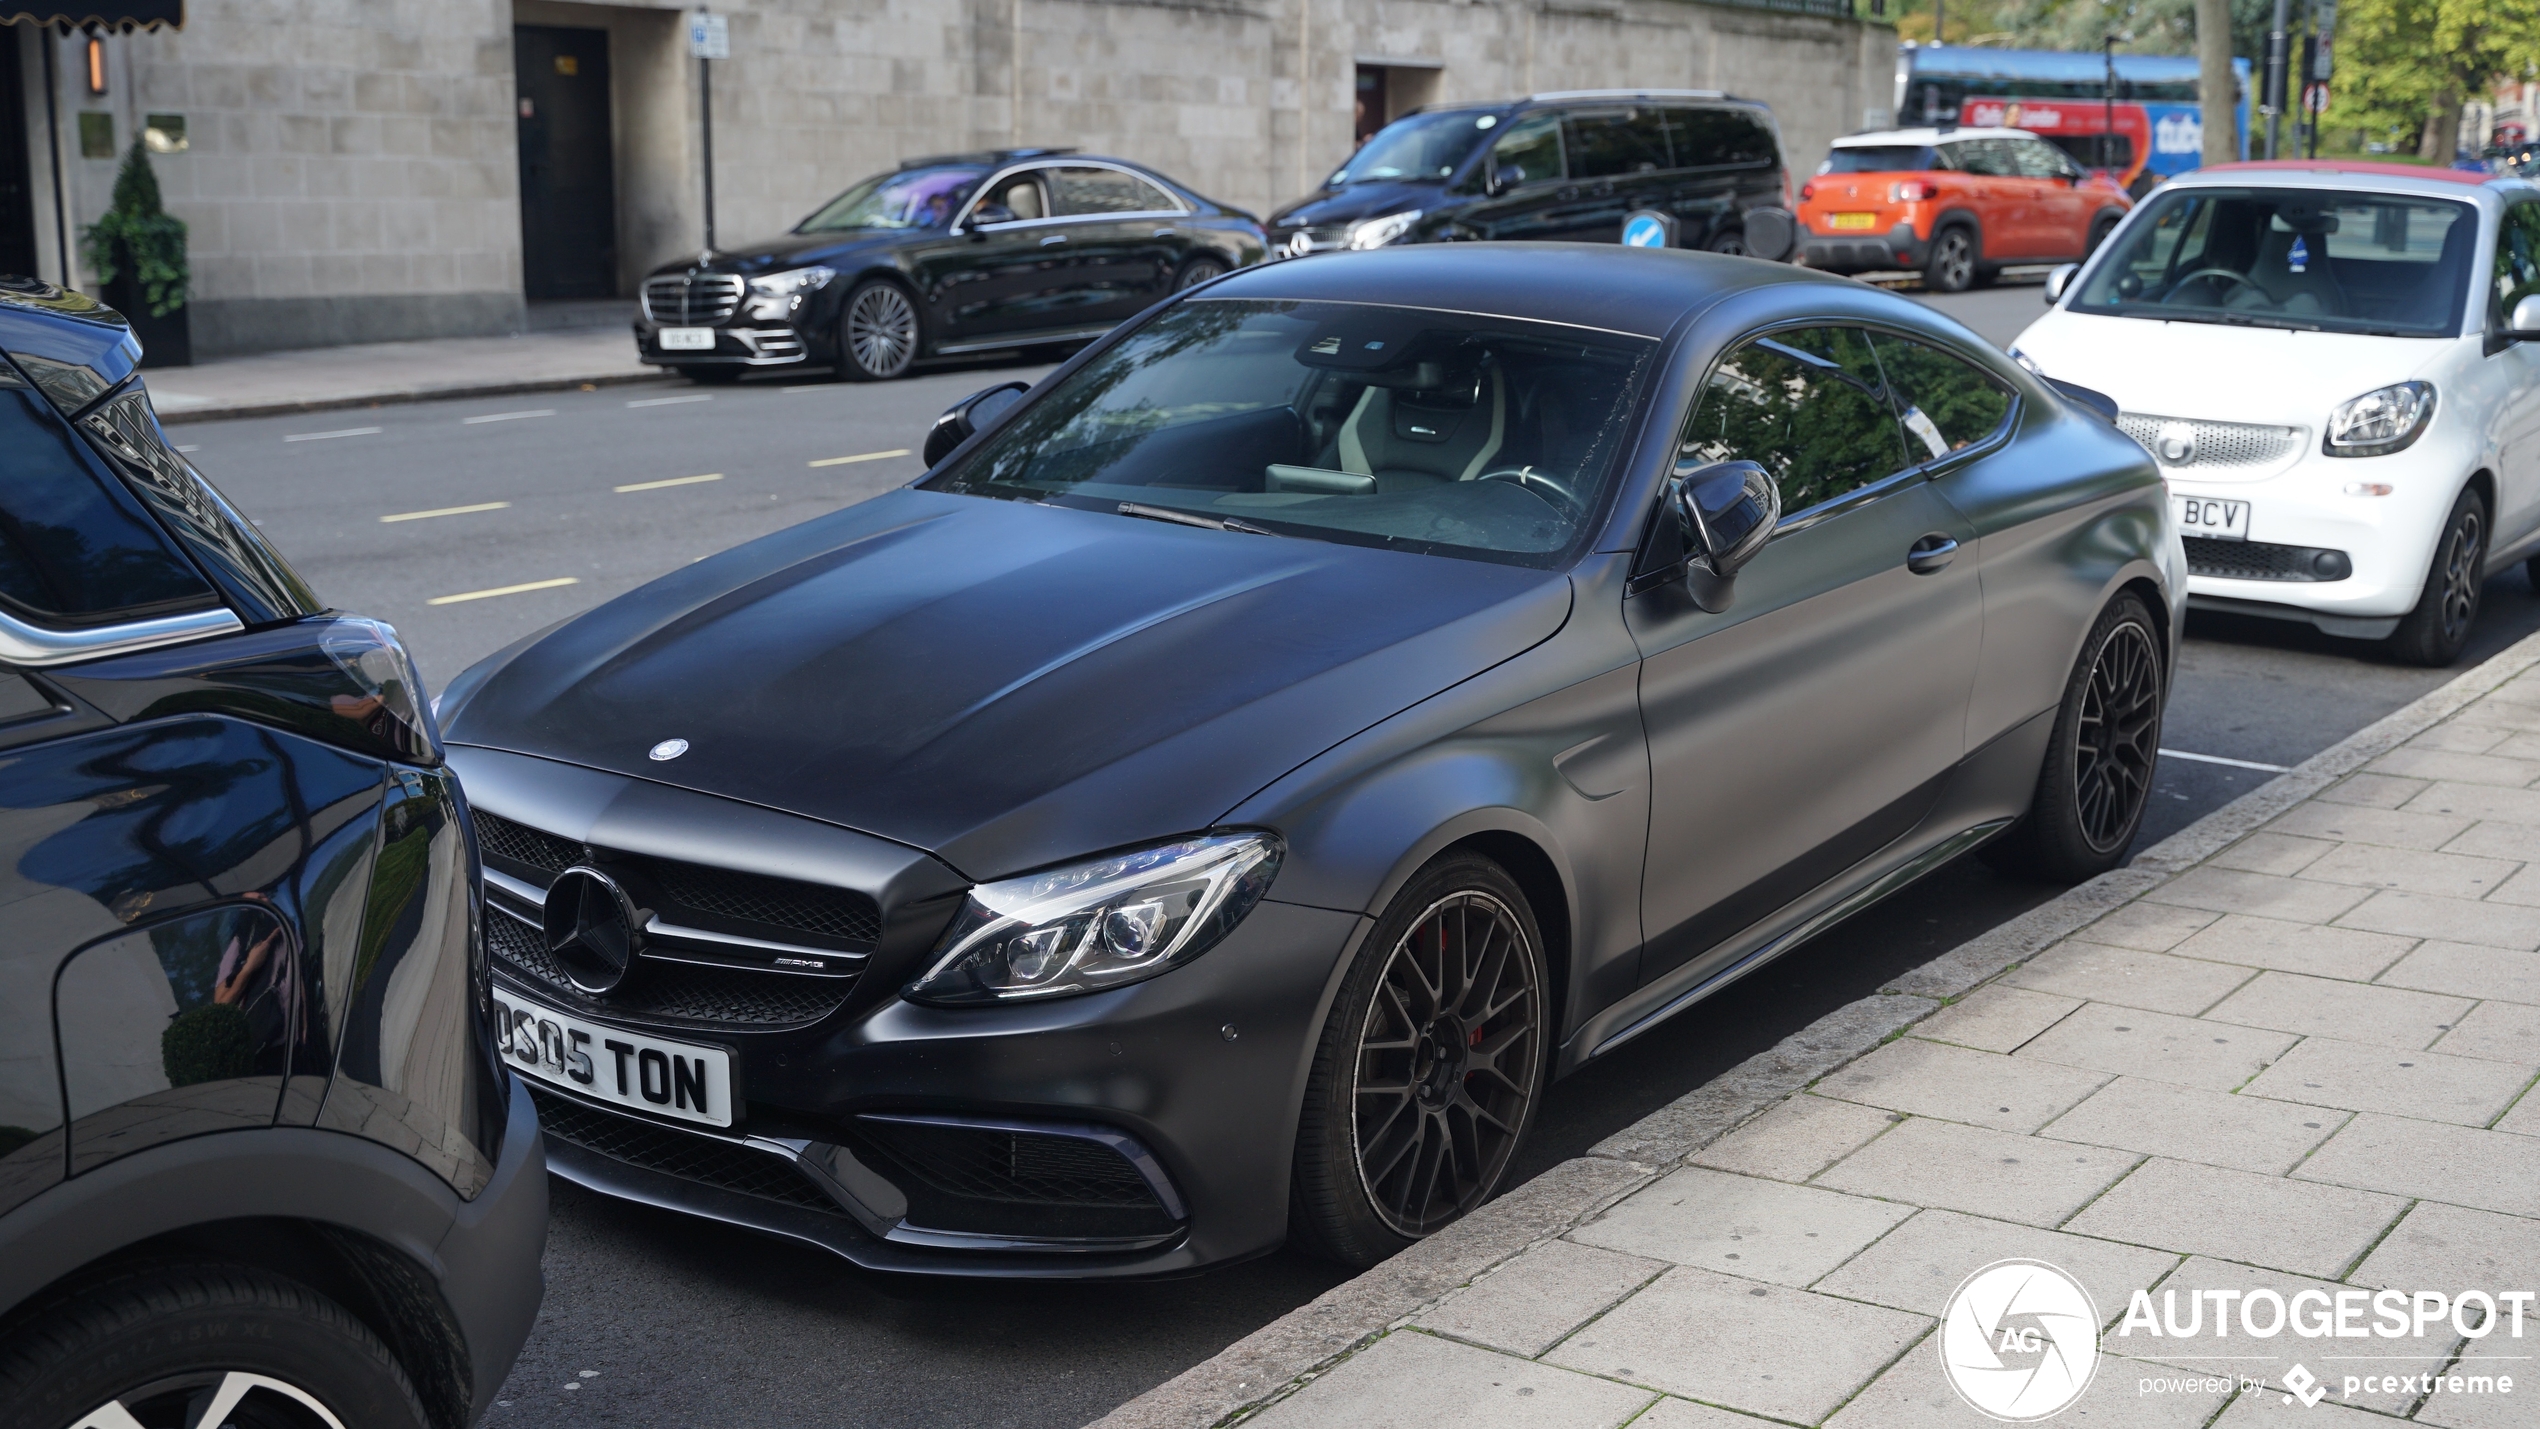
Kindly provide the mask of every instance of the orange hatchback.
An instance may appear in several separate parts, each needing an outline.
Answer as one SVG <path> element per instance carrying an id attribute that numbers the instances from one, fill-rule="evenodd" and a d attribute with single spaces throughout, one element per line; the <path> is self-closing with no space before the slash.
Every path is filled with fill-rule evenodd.
<path id="1" fill-rule="evenodd" d="M 1853 135 L 1836 141 L 1827 160 L 1800 190 L 1801 259 L 1810 267 L 1841 273 L 1920 269 L 1928 289 L 1950 293 L 1989 282 L 2005 264 L 2075 262 L 2097 247 L 2132 205 L 2126 193 L 2104 175 L 2087 173 L 2060 149 L 2029 131 L 2003 128 L 1920 128 Z"/>

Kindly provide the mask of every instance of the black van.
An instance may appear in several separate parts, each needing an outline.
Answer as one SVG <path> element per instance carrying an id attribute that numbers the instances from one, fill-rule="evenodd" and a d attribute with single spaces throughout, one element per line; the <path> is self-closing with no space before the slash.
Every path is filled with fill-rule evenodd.
<path id="1" fill-rule="evenodd" d="M 1626 214 L 1646 207 L 1676 215 L 1679 246 L 1781 260 L 1795 232 L 1789 216 L 1789 184 L 1775 119 L 1766 105 L 1704 90 L 1599 90 L 1539 94 L 1516 102 L 1424 108 L 1397 120 L 1375 134 L 1311 196 L 1279 210 L 1268 223 L 1273 258 L 1401 243 L 1464 240 L 1618 241 Z M 1770 209 L 1774 217 L 1749 227 L 1749 215 Z"/>
<path id="2" fill-rule="evenodd" d="M 507 1374 L 539 1308 L 547 1200 L 536 1110 L 491 1047 L 476 860 L 465 807 L 411 659 L 388 626 L 328 609 L 265 540 L 166 440 L 134 368 L 141 353 L 123 317 L 78 293 L 0 276 L 0 1424 L 17 1427 L 342 1424 L 360 1429 L 455 1429 L 475 1421 Z"/>

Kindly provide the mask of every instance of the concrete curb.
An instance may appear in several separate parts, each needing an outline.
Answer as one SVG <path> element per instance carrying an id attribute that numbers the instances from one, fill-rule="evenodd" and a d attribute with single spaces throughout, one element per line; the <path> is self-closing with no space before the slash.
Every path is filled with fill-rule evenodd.
<path id="1" fill-rule="evenodd" d="M 1267 1325 L 1095 1421 L 1091 1429 L 1191 1429 L 1226 1424 L 1282 1397 L 1383 1332 L 1536 1243 L 1564 1234 L 1764 1110 L 1872 1050 L 1893 1035 L 2098 918 L 2151 890 L 2540 662 L 2540 635 L 2536 633 L 2137 855 L 2127 866 L 2085 883 L 1899 977 L 1880 993 L 1837 1009 L 1789 1037 L 1437 1234 Z"/>
<path id="2" fill-rule="evenodd" d="M 553 391 L 675 380 L 657 370 L 642 372 L 613 372 L 593 375 L 405 388 L 314 400 L 260 402 L 158 412 L 162 426 L 211 421 Z"/>

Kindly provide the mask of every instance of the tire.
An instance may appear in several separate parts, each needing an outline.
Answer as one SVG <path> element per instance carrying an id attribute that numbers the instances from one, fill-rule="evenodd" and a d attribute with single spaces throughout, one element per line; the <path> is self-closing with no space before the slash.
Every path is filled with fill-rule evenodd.
<path id="1" fill-rule="evenodd" d="M 873 278 L 856 285 L 840 307 L 837 373 L 848 381 L 882 381 L 900 378 L 908 373 L 923 345 L 923 321 L 916 301 L 905 288 L 887 278 Z"/>
<path id="2" fill-rule="evenodd" d="M 2467 645 L 2483 599 L 2483 565 L 2489 527 L 2486 502 L 2475 488 L 2465 488 L 2457 499 L 2439 537 L 2418 601 L 2385 643 L 2390 656 L 2405 663 L 2437 668 L 2453 665 Z"/>
<path id="3" fill-rule="evenodd" d="M 1971 276 L 1968 286 L 1972 289 L 1983 289 L 1993 287 L 1999 279 L 2000 267 L 1993 265 L 1978 265 Z"/>
<path id="4" fill-rule="evenodd" d="M 14 1332 L 0 1348 L 0 1405 L 10 1406 L 9 1422 L 66 1427 L 118 1402 L 145 1429 L 180 1429 L 215 1396 L 243 1395 L 226 1419 L 236 1429 L 320 1429 L 327 1420 L 307 1407 L 313 1402 L 347 1429 L 430 1429 L 430 1421 L 406 1372 L 380 1340 L 336 1303 L 299 1284 L 258 1269 L 204 1262 L 158 1263 L 127 1268 L 85 1281 L 16 1319 Z"/>
<path id="5" fill-rule="evenodd" d="M 1440 858 L 1412 878 L 1371 930 L 1348 973 L 1318 1043 L 1301 1119 L 1292 1180 L 1291 1237 L 1300 1249 L 1355 1267 L 1370 1266 L 1468 1213 L 1495 1194 L 1538 1106 L 1549 1060 L 1546 974 L 1539 929 L 1523 892 L 1497 863 L 1466 852 Z M 1462 990 L 1446 997 L 1427 991 L 1433 982 Z"/>
<path id="6" fill-rule="evenodd" d="M 1930 291 L 1948 293 L 1964 291 L 1972 284 L 1978 265 L 1976 242 L 1968 229 L 1961 224 L 1946 228 L 1935 238 L 1924 269 L 1924 287 Z"/>
<path id="7" fill-rule="evenodd" d="M 1203 256 L 1190 260 L 1180 270 L 1175 279 L 1174 292 L 1184 291 L 1215 279 L 1231 270 L 1223 259 Z"/>
<path id="8" fill-rule="evenodd" d="M 2112 210 L 2102 210 L 2092 221 L 2088 230 L 2084 254 L 2085 259 L 2094 254 L 2103 244 L 2121 220 L 2122 215 Z"/>
<path id="9" fill-rule="evenodd" d="M 2139 597 L 2127 592 L 2110 603 L 2094 623 L 2064 691 L 2029 812 L 1982 851 L 1987 861 L 2006 871 L 2055 882 L 2078 883 L 2121 865 L 2140 826 L 2157 758 L 2166 691 L 2159 638 L 2151 614 Z"/>
<path id="10" fill-rule="evenodd" d="M 1751 256 L 1742 229 L 1732 229 L 1713 236 L 1705 246 L 1707 251 L 1730 256 Z"/>

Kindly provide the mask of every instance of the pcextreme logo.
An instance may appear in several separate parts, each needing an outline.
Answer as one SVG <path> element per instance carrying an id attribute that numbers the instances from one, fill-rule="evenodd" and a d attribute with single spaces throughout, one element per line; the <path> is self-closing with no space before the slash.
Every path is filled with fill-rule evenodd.
<path id="1" fill-rule="evenodd" d="M 2056 1266 L 2036 1260 L 2007 1259 L 1984 1266 L 1961 1282 L 1947 1304 L 1938 1341 L 1945 1375 L 1962 1400 L 1979 1412 L 2002 1422 L 2023 1423 L 2047 1419 L 2073 1404 L 2088 1389 L 2097 1368 L 2099 1315 L 2089 1294 L 2076 1279 Z"/>

